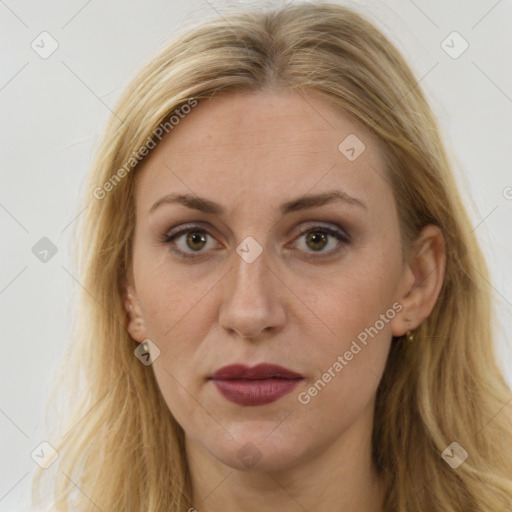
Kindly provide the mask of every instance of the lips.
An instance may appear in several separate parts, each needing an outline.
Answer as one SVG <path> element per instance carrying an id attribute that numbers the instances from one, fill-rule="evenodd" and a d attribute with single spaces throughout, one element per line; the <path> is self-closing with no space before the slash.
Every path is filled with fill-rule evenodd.
<path id="1" fill-rule="evenodd" d="M 210 378 L 224 398 L 239 405 L 249 406 L 264 405 L 275 401 L 292 391 L 299 383 L 303 379 L 302 375 L 277 365 L 269 364 L 260 364 L 251 368 L 244 365 L 236 364 L 223 367 L 215 372 Z"/>

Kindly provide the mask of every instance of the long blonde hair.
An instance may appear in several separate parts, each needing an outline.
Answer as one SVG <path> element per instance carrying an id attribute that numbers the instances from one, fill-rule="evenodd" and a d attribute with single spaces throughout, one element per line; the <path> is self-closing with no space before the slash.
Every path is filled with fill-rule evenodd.
<path id="1" fill-rule="evenodd" d="M 400 53 L 377 28 L 354 10 L 335 4 L 302 2 L 277 7 L 241 8 L 186 28 L 141 70 L 123 94 L 108 125 L 89 175 L 76 243 L 75 265 L 79 284 L 72 339 L 56 389 L 67 393 L 72 411 L 49 439 L 60 455 L 55 463 L 35 476 L 33 499 L 38 501 L 44 471 L 51 475 L 55 511 L 80 510 L 171 512 L 186 511 L 190 506 L 191 489 L 184 449 L 183 432 L 166 406 L 152 371 L 133 355 L 138 343 L 129 336 L 124 301 L 124 281 L 131 267 L 131 243 L 134 226 L 134 179 L 141 148 L 158 142 L 155 132 L 166 121 L 170 137 L 169 117 L 187 104 L 230 91 L 273 89 L 314 90 L 331 99 L 341 111 L 354 116 L 381 139 L 385 149 L 385 168 L 398 208 L 404 251 L 427 223 L 439 225 L 446 239 L 447 260 L 444 284 L 432 313 L 415 332 L 416 342 L 407 344 L 402 337 L 394 339 L 377 396 L 373 435 L 373 458 L 386 483 L 385 511 L 494 512 L 512 510 L 512 419 L 505 406 L 512 397 L 496 360 L 488 269 L 456 185 L 451 165 L 439 135 L 439 127 L 421 89 Z M 469 455 L 456 470 L 441 457 L 444 450 L 456 441 Z"/>

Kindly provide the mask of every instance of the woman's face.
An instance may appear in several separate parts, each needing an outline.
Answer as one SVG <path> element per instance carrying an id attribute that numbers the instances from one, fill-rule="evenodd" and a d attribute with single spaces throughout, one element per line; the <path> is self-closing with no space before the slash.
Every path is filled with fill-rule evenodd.
<path id="1" fill-rule="evenodd" d="M 136 225 L 133 243 L 133 280 L 128 289 L 142 324 L 128 328 L 137 341 L 150 340 L 161 352 L 151 365 L 168 407 L 185 432 L 189 448 L 234 468 L 256 467 L 268 470 L 291 467 L 348 438 L 354 446 L 371 431 L 375 394 L 385 366 L 392 336 L 406 332 L 400 300 L 412 282 L 412 274 L 402 262 L 398 218 L 392 190 L 384 174 L 376 139 L 355 122 L 335 111 L 325 98 L 310 92 L 304 97 L 294 92 L 225 93 L 198 105 L 151 154 L 136 176 Z M 289 371 L 260 367 L 248 373 L 238 366 L 219 373 L 225 366 L 242 365 L 250 368 L 264 364 L 277 365 Z"/>

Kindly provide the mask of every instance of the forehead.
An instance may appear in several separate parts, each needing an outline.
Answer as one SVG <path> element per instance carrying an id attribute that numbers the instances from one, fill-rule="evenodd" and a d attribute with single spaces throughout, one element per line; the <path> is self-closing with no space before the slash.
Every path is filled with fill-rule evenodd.
<path id="1" fill-rule="evenodd" d="M 137 204 L 146 212 L 163 194 L 171 192 L 188 193 L 211 197 L 224 203 L 235 196 L 238 200 L 280 202 L 308 192 L 320 193 L 337 187 L 350 194 L 362 199 L 377 194 L 389 198 L 389 186 L 384 178 L 378 139 L 355 120 L 334 107 L 333 103 L 319 93 L 290 91 L 278 92 L 259 91 L 225 93 L 199 103 L 152 152 L 136 174 L 136 190 Z"/>

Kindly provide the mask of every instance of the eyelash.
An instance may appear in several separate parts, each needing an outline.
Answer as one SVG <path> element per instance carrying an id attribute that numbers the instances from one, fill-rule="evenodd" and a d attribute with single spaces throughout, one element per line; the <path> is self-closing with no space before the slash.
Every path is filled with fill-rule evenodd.
<path id="1" fill-rule="evenodd" d="M 193 233 L 204 234 L 211 236 L 209 232 L 197 225 L 190 225 L 175 233 L 166 233 L 162 236 L 160 241 L 162 244 L 169 245 L 170 250 L 182 259 L 195 259 L 202 256 L 202 252 L 192 253 L 184 252 L 172 246 L 172 242 L 183 235 L 193 232 Z M 348 245 L 351 243 L 351 239 L 346 233 L 328 227 L 317 225 L 319 226 L 314 226 L 302 232 L 299 237 L 312 233 L 320 233 L 332 236 L 333 237 L 343 244 Z M 327 255 L 322 255 L 311 253 L 309 257 L 312 259 L 323 259 L 338 253 L 341 248 L 341 246 L 328 252 Z"/>

